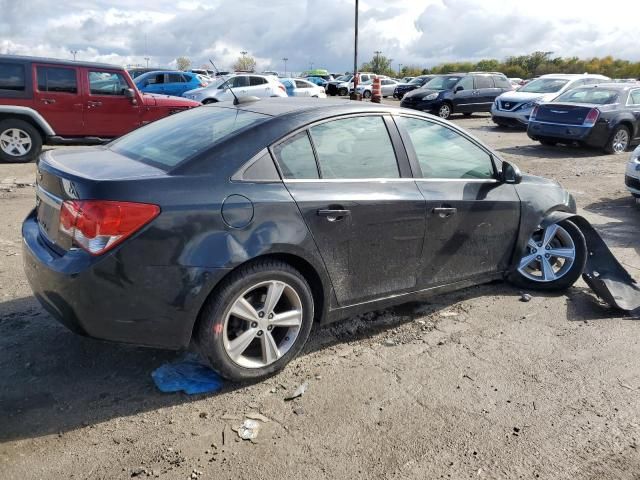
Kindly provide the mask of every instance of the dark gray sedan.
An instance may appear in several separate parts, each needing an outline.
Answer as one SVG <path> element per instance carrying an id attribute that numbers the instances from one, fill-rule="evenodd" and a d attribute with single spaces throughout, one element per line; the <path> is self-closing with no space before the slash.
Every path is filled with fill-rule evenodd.
<path id="1" fill-rule="evenodd" d="M 300 352 L 314 322 L 322 323 L 413 299 L 504 278 L 524 287 L 557 290 L 569 287 L 582 274 L 586 256 L 585 238 L 568 217 L 576 210 L 573 198 L 555 182 L 522 174 L 486 146 L 453 124 L 419 112 L 360 102 L 270 99 L 236 106 L 227 103 L 205 106 L 155 122 L 103 147 L 45 152 L 38 162 L 37 206 L 23 224 L 25 269 L 35 295 L 52 315 L 77 332 L 101 339 L 170 348 L 186 347 L 192 338 L 214 369 L 229 379 L 261 378 L 277 371 Z"/>

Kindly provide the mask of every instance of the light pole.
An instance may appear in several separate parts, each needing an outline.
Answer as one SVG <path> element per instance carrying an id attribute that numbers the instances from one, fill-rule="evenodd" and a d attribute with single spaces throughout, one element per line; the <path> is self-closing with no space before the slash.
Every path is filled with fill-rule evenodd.
<path id="1" fill-rule="evenodd" d="M 314 63 L 312 62 L 310 62 L 310 70 L 313 70 Z"/>
<path id="2" fill-rule="evenodd" d="M 401 68 L 403 64 L 399 63 L 398 66 L 399 66 L 398 71 L 398 75 L 400 78 L 401 74 Z"/>
<path id="3" fill-rule="evenodd" d="M 354 90 L 352 95 L 352 99 L 358 98 L 357 97 L 356 89 L 358 85 L 357 71 L 358 51 L 358 19 L 359 1 L 355 0 L 355 14 L 354 18 L 355 22 L 354 35 L 354 55 L 353 78 Z"/>
<path id="4" fill-rule="evenodd" d="M 149 67 L 149 63 L 150 57 L 144 57 L 144 58 L 146 61 L 146 65 L 147 69 Z"/>
<path id="5" fill-rule="evenodd" d="M 374 71 L 374 73 L 379 74 L 380 72 L 380 58 L 379 58 L 382 51 L 374 51 L 374 52 L 376 55 L 376 67 Z"/>
<path id="6" fill-rule="evenodd" d="M 240 52 L 243 57 L 249 52 L 246 51 L 242 51 Z"/>
<path id="7" fill-rule="evenodd" d="M 282 59 L 284 63 L 285 77 L 287 77 L 287 63 L 288 59 L 287 57 L 283 57 Z"/>
<path id="8" fill-rule="evenodd" d="M 78 52 L 78 50 L 70 50 L 70 52 L 73 56 L 73 60 L 75 61 L 76 59 L 76 55 Z"/>

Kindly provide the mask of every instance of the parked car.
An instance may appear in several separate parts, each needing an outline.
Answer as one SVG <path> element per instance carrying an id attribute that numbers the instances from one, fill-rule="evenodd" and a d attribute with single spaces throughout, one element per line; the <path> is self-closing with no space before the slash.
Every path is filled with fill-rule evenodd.
<path id="1" fill-rule="evenodd" d="M 310 82 L 315 84 L 315 85 L 323 87 L 323 89 L 326 88 L 328 81 L 321 77 L 313 76 L 309 76 L 311 77 L 304 77 L 304 79 Z"/>
<path id="2" fill-rule="evenodd" d="M 321 78 L 326 81 L 330 81 L 334 80 L 334 76 L 325 69 L 312 69 L 314 70 L 309 70 L 302 73 L 300 77 L 305 78 L 314 77 Z"/>
<path id="3" fill-rule="evenodd" d="M 575 143 L 604 149 L 606 153 L 622 154 L 632 145 L 640 143 L 640 84 L 628 84 L 610 83 L 577 88 L 567 91 L 552 101 L 535 106 L 528 124 L 527 134 L 530 138 L 546 145 L 554 145 L 558 143 Z"/>
<path id="4" fill-rule="evenodd" d="M 627 165 L 625 175 L 625 185 L 634 198 L 635 197 L 637 203 L 640 204 L 640 145 L 633 152 Z"/>
<path id="5" fill-rule="evenodd" d="M 407 83 L 402 83 L 398 84 L 394 90 L 393 97 L 401 100 L 405 94 L 416 89 L 420 88 L 433 78 L 436 76 L 434 75 L 422 75 L 412 79 Z"/>
<path id="6" fill-rule="evenodd" d="M 511 84 L 504 75 L 497 73 L 472 72 L 467 74 L 453 74 L 436 76 L 420 88 L 405 94 L 401 102 L 402 107 L 430 112 L 446 119 L 453 113 L 462 113 L 467 116 L 475 112 L 489 112 L 496 97 L 505 92 L 513 90 Z"/>
<path id="7" fill-rule="evenodd" d="M 108 64 L 66 61 L 44 58 L 0 55 L 0 162 L 29 162 L 38 156 L 43 144 L 90 144 L 102 143 L 163 117 L 199 105 L 194 102 L 176 98 L 159 97 L 140 93 L 124 68 Z"/>
<path id="8" fill-rule="evenodd" d="M 515 91 L 505 93 L 499 96 L 491 107 L 492 120 L 499 126 L 526 126 L 534 106 L 539 103 L 550 101 L 559 95 L 569 90 L 582 86 L 608 82 L 609 78 L 601 75 L 589 74 L 547 74 L 534 80 Z"/>
<path id="9" fill-rule="evenodd" d="M 303 97 L 326 98 L 327 96 L 323 87 L 314 84 L 304 79 L 294 78 L 279 79 L 280 81 L 285 87 L 287 95 L 291 97 Z"/>
<path id="10" fill-rule="evenodd" d="M 131 77 L 133 79 L 134 79 L 141 75 L 145 73 L 156 71 L 169 71 L 171 70 L 167 68 L 151 67 L 145 67 L 147 68 L 141 67 L 133 67 L 135 68 L 131 68 L 127 69 L 127 71 Z"/>
<path id="11" fill-rule="evenodd" d="M 416 77 L 410 76 L 406 76 L 401 79 L 400 79 L 399 83 L 408 83 Z"/>
<path id="12" fill-rule="evenodd" d="M 328 82 L 325 88 L 328 95 L 335 96 L 335 95 L 344 96 L 348 95 L 354 89 L 353 75 L 344 75 Z M 358 83 L 365 83 L 372 79 L 375 74 L 366 72 L 363 72 L 359 74 Z"/>
<path id="13" fill-rule="evenodd" d="M 255 96 L 260 98 L 265 97 L 287 97 L 285 86 L 277 79 L 271 76 L 255 74 L 239 74 L 228 77 L 227 79 L 221 78 L 206 87 L 185 92 L 185 97 L 205 104 L 229 100 L 234 100 L 230 88 L 237 97 Z"/>
<path id="14" fill-rule="evenodd" d="M 267 99 L 246 105 L 210 105 L 176 115 L 140 129 L 98 150 L 48 150 L 38 162 L 37 205 L 22 224 L 25 273 L 36 297 L 52 315 L 73 330 L 95 338 L 166 348 L 184 348 L 192 341 L 214 369 L 229 380 L 261 379 L 281 369 L 303 349 L 313 323 L 323 324 L 352 315 L 475 284 L 506 278 L 523 288 L 562 290 L 573 284 L 583 272 L 587 251 L 584 237 L 573 222 L 545 215 L 576 211 L 574 198 L 554 181 L 526 175 L 462 129 L 434 117 L 387 106 L 358 102 L 320 102 L 310 99 Z"/>
<path id="15" fill-rule="evenodd" d="M 215 76 L 215 72 L 213 70 L 205 69 L 192 69 L 188 72 L 197 74 L 207 78 L 212 78 Z"/>
<path id="16" fill-rule="evenodd" d="M 385 97 L 393 96 L 395 88 L 397 87 L 398 83 L 397 81 L 387 78 L 381 78 L 381 93 L 382 97 L 387 98 Z M 365 98 L 371 98 L 373 89 L 373 79 L 366 82 L 359 84 L 356 90 L 359 93 Z"/>
<path id="17" fill-rule="evenodd" d="M 140 91 L 147 93 L 181 96 L 187 91 L 207 86 L 210 83 L 200 75 L 194 73 L 177 71 L 166 71 L 162 72 L 149 72 L 139 76 L 135 80 L 136 85 Z"/>

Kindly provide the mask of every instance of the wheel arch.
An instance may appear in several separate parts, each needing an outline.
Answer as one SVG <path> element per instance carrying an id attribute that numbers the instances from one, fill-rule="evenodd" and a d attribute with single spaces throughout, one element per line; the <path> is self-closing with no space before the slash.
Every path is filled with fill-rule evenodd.
<path id="1" fill-rule="evenodd" d="M 55 132 L 48 122 L 36 111 L 28 107 L 16 106 L 0 106 L 0 120 L 12 119 L 13 118 L 22 120 L 27 122 L 34 126 L 41 134 L 44 142 L 47 137 L 55 135 Z"/>
<path id="2" fill-rule="evenodd" d="M 331 292 L 331 287 L 326 280 L 314 265 L 302 256 L 286 252 L 271 252 L 250 259 L 237 265 L 226 273 L 213 287 L 200 306 L 200 307 L 191 328 L 191 338 L 192 340 L 201 320 L 201 316 L 209 298 L 215 294 L 226 279 L 232 275 L 239 269 L 260 261 L 269 260 L 276 260 L 287 264 L 299 271 L 309 285 L 314 302 L 314 323 L 322 323 L 330 304 L 328 292 Z"/>

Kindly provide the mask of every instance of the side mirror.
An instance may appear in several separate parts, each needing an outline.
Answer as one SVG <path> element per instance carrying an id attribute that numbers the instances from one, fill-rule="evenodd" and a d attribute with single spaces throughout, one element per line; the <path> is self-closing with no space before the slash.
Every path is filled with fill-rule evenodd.
<path id="1" fill-rule="evenodd" d="M 125 97 L 130 99 L 131 100 L 132 104 L 136 105 L 137 104 L 137 100 L 134 89 L 130 88 L 128 88 L 124 90 L 124 93 Z"/>
<path id="2" fill-rule="evenodd" d="M 456 93 L 465 89 L 464 88 L 462 85 L 460 85 L 456 87 L 455 90 Z"/>
<path id="3" fill-rule="evenodd" d="M 522 175 L 518 167 L 509 163 L 510 162 L 503 161 L 502 165 L 501 178 L 502 182 L 509 184 L 517 184 L 521 183 L 522 179 Z"/>

